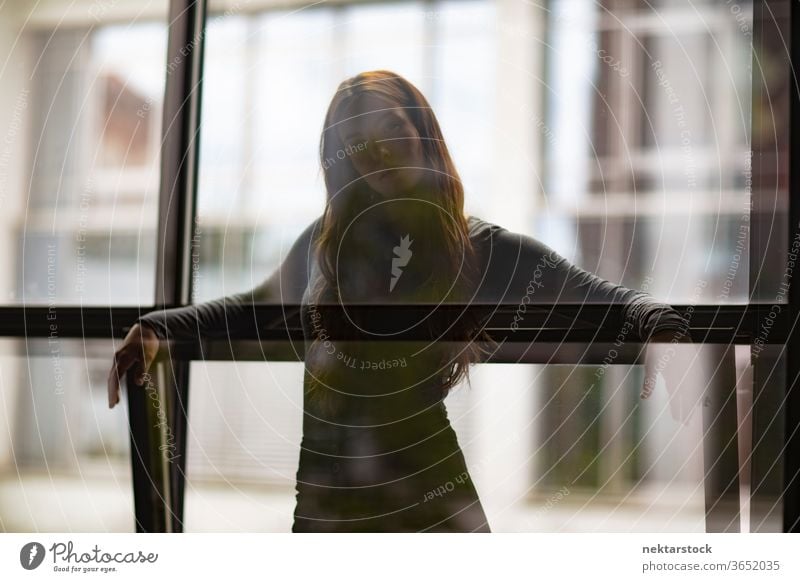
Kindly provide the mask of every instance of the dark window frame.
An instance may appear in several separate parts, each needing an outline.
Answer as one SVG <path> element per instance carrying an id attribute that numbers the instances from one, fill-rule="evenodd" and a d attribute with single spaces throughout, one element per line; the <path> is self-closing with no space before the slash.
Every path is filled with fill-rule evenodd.
<path id="1" fill-rule="evenodd" d="M 163 119 L 157 253 L 155 310 L 191 304 L 191 244 L 196 208 L 203 56 L 207 8 L 205 0 L 170 0 L 167 62 L 171 70 L 166 80 Z M 141 390 L 127 391 L 137 532 L 183 532 L 189 365 L 191 360 L 260 359 L 261 350 L 250 355 L 234 350 L 233 340 L 283 341 L 303 339 L 297 316 L 299 306 L 253 305 L 253 328 L 239 331 L 224 341 L 205 339 L 171 346 L 169 366 L 159 364 L 156 377 L 168 411 L 170 435 L 156 434 L 152 427 L 153 404 Z M 787 245 L 791 245 L 800 217 L 800 188 L 800 162 L 800 88 L 790 63 L 800 62 L 800 7 L 792 9 L 790 0 L 767 0 L 753 3 L 753 106 L 780 98 L 773 87 L 760 85 L 758 56 L 767 42 L 777 37 L 791 44 L 785 57 L 784 72 L 789 78 L 788 135 L 776 133 L 774 141 L 760 144 L 753 152 L 753 196 L 768 196 L 751 210 L 750 266 L 760 265 L 767 253 L 787 253 L 770 235 L 775 207 L 769 204 L 788 200 Z M 510 348 L 489 361 L 531 362 L 552 361 L 599 362 L 616 336 L 622 313 L 622 305 L 557 305 L 542 305 L 535 316 L 525 320 L 529 327 L 511 333 L 510 325 L 516 305 L 492 307 L 471 306 L 467 308 L 489 319 L 488 330 L 498 340 L 506 338 Z M 782 463 L 782 531 L 800 532 L 800 358 L 786 357 L 783 458 L 765 460 Z M 762 303 L 743 305 L 692 305 L 691 334 L 694 342 L 710 344 L 751 344 L 771 306 Z M 123 338 L 134 320 L 149 308 L 103 306 L 87 308 L 59 306 L 59 333 L 66 338 Z M 738 531 L 738 508 L 717 514 L 719 501 L 739 492 L 738 476 L 729 471 L 706 482 L 707 531 Z M 0 307 L 0 337 L 44 338 L 49 334 L 48 307 Z M 800 353 L 800 335 L 797 330 L 800 285 L 791 285 L 781 318 L 772 330 L 767 343 L 783 346 L 786 354 Z M 414 306 L 363 307 L 377 320 L 401 316 Z M 614 364 L 641 363 L 641 344 L 630 344 Z M 174 457 L 167 463 L 159 448 L 169 438 Z M 718 458 L 735 454 L 736 444 L 714 450 Z M 776 165 L 787 164 L 788 182 L 780 180 Z M 735 439 L 737 427 L 713 425 Z M 751 266 L 750 296 L 760 283 Z M 570 344 L 590 344 L 585 350 L 570 349 Z M 755 410 L 754 441 L 759 422 Z M 673 305 L 684 313 L 689 305 Z M 265 326 L 268 321 L 281 321 L 280 325 Z M 754 408 L 759 390 L 754 385 Z M 754 445 L 753 458 L 762 452 Z M 788 152 L 776 162 L 776 153 Z M 274 359 L 286 359 L 285 351 Z"/>

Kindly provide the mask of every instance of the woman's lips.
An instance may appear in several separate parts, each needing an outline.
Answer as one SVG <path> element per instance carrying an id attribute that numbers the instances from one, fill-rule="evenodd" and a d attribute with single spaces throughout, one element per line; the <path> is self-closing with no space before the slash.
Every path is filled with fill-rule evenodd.
<path id="1" fill-rule="evenodd" d="M 391 167 L 393 168 L 385 168 L 381 171 L 379 180 L 391 179 L 395 177 L 396 176 L 396 172 L 394 172 L 395 168 Z"/>

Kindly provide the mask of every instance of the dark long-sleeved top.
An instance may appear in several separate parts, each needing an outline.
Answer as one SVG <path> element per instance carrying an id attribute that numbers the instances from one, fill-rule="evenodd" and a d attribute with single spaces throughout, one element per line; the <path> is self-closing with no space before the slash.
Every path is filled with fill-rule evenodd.
<path id="1" fill-rule="evenodd" d="M 305 388 L 314 380 L 323 383 L 340 406 L 335 412 L 317 405 L 306 389 L 300 461 L 297 476 L 297 500 L 293 531 L 488 531 L 488 524 L 445 409 L 442 393 L 437 391 L 437 350 L 430 345 L 389 341 L 348 343 L 331 341 L 306 354 Z M 480 276 L 470 301 L 483 304 L 570 303 L 622 303 L 625 320 L 631 323 L 630 339 L 645 340 L 658 331 L 686 329 L 686 322 L 676 310 L 642 292 L 616 285 L 569 263 L 565 258 L 535 239 L 470 216 L 470 238 L 477 254 Z M 279 269 L 255 289 L 196 305 L 148 313 L 138 321 L 154 329 L 159 338 L 222 337 L 254 315 L 245 305 L 257 302 L 303 304 L 307 343 L 321 339 L 319 320 L 314 318 L 311 289 L 321 275 L 311 245 L 319 233 L 321 219 L 317 219 L 298 238 Z M 424 233 L 415 234 L 413 221 L 398 229 L 387 226 L 379 237 L 363 248 L 394 247 L 394 259 L 410 248 L 408 260 L 388 264 L 392 254 L 386 255 L 385 283 L 399 274 L 391 289 L 375 294 L 378 302 L 390 292 L 402 297 L 416 297 L 415 292 L 425 286 L 425 273 L 434 272 L 441 249 L 426 247 Z M 370 294 L 369 275 L 343 267 L 339 275 L 362 284 L 361 293 Z M 415 243 L 397 244 L 405 234 Z M 428 265 L 414 276 L 413 265 Z"/>

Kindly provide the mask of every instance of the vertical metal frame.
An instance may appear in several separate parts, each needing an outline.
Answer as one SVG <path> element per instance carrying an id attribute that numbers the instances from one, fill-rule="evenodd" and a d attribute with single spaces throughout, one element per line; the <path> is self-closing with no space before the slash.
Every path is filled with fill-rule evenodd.
<path id="1" fill-rule="evenodd" d="M 794 267 L 795 277 L 788 291 L 790 326 L 786 347 L 787 359 L 784 462 L 783 515 L 784 532 L 800 533 L 800 356 L 800 334 L 798 330 L 798 316 L 800 309 L 800 267 Z M 790 30 L 791 58 L 789 70 L 790 127 L 789 162 L 789 216 L 788 251 L 790 253 L 795 236 L 800 235 L 800 155 L 800 85 L 796 68 L 800 65 L 800 5 L 795 1 L 790 4 Z"/>
<path id="2" fill-rule="evenodd" d="M 187 305 L 191 296 L 191 243 L 195 219 L 203 56 L 205 30 L 206 0 L 171 0 L 168 19 L 169 29 L 163 114 L 159 202 L 155 307 L 159 309 Z M 126 390 L 128 395 L 135 510 L 137 532 L 182 532 L 183 526 L 188 400 L 189 360 L 171 359 L 154 364 L 153 384 L 146 390 Z M 128 386 L 133 386 L 129 373 Z"/>
<path id="3" fill-rule="evenodd" d="M 704 352 L 715 372 L 708 379 L 706 406 L 702 407 L 703 425 L 702 441 L 704 468 L 705 532 L 710 533 L 737 533 L 741 531 L 740 489 L 741 485 L 738 451 L 739 427 L 737 423 L 737 385 L 734 343 L 708 345 L 708 350 Z"/>
<path id="4" fill-rule="evenodd" d="M 763 0 L 753 2 L 753 148 L 752 169 L 753 203 L 751 210 L 750 269 L 750 292 L 756 317 L 754 335 L 771 312 L 773 299 L 786 274 L 787 256 L 794 238 L 800 231 L 800 166 L 800 92 L 795 68 L 800 61 L 800 6 L 791 0 Z M 787 304 L 780 304 L 780 317 L 785 323 L 787 331 L 785 343 L 780 351 L 764 352 L 753 358 L 753 393 L 750 513 L 751 531 L 761 532 L 780 531 L 797 533 L 800 529 L 800 361 L 797 356 L 800 343 L 797 331 L 797 320 L 800 291 L 796 280 L 800 274 L 800 270 L 795 266 L 793 278 L 788 280 Z M 769 119 L 758 119 L 758 113 L 767 110 Z M 775 75 L 768 75 L 769 70 L 778 71 Z"/>

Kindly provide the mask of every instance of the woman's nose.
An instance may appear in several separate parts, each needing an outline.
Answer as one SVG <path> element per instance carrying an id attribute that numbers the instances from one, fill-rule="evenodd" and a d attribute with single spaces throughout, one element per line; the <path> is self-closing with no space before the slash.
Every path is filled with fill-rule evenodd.
<path id="1" fill-rule="evenodd" d="M 372 158 L 374 162 L 381 164 L 386 163 L 391 157 L 391 153 L 387 145 L 379 139 L 372 141 L 373 146 L 372 148 Z"/>

